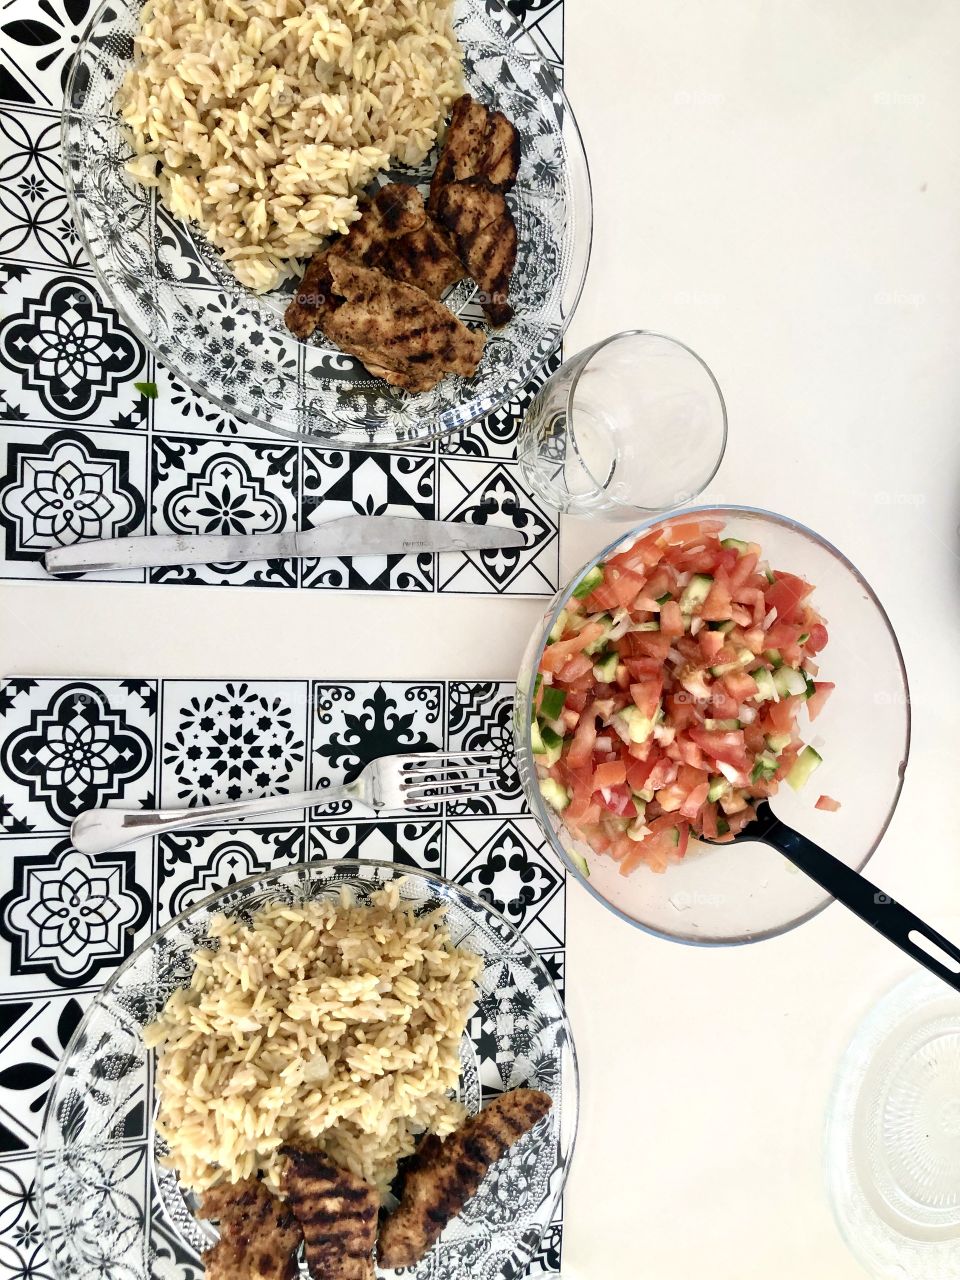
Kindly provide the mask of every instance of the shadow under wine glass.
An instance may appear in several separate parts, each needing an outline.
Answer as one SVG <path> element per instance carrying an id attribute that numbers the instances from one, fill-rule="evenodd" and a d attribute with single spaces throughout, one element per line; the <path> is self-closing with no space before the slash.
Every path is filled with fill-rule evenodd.
<path id="1" fill-rule="evenodd" d="M 728 415 L 718 382 L 705 362 L 685 344 L 661 334 L 637 330 L 615 334 L 568 359 L 548 380 L 530 405 L 520 433 L 518 454 L 522 472 L 531 489 L 550 506 L 570 515 L 602 514 L 632 519 L 666 511 L 696 498 L 716 475 L 726 447 Z"/>

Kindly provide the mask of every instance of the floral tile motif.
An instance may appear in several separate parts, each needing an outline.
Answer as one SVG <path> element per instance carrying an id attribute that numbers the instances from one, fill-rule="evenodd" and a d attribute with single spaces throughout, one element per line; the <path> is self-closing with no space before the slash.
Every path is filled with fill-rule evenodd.
<path id="1" fill-rule="evenodd" d="M 36 1000 L 24 999 L 0 1006 L 0 1157 L 12 1151 L 27 1149 L 35 1145 L 39 1135 L 50 1085 L 61 1056 L 84 1013 L 87 997 L 70 996 Z"/>
<path id="2" fill-rule="evenodd" d="M 0 1164 L 0 1273 L 18 1280 L 53 1280 L 53 1271 L 47 1259 L 38 1217 L 39 1208 L 36 1181 L 36 1160 L 32 1155 Z"/>
<path id="3" fill-rule="evenodd" d="M 311 699 L 312 725 L 311 789 L 352 780 L 370 760 L 386 755 L 440 749 L 443 744 L 443 685 L 439 683 L 314 682 Z M 349 812 L 350 803 L 341 801 L 314 811 L 318 817 Z M 421 813 L 430 813 L 425 806 Z"/>
<path id="4" fill-rule="evenodd" d="M 496 794 L 448 803 L 448 813 L 453 816 L 527 813 L 513 745 L 513 720 L 514 684 L 505 682 L 453 682 L 448 685 L 448 746 L 451 751 L 497 751 L 499 755 L 498 788 Z"/>
<path id="5" fill-rule="evenodd" d="M 530 403 L 549 375 L 559 367 L 561 358 L 559 352 L 549 358 L 542 369 L 523 392 L 501 406 L 485 419 L 464 430 L 443 438 L 438 442 L 441 456 L 472 458 L 495 458 L 511 461 L 515 460 L 518 433 Z"/>
<path id="6" fill-rule="evenodd" d="M 294 446 L 272 446 L 234 442 L 228 448 L 217 441 L 154 436 L 151 528 L 154 533 L 212 534 L 216 535 L 280 533 L 296 528 L 299 454 Z M 150 570 L 151 582 L 202 583 L 236 583 L 283 586 L 297 585 L 298 564 L 291 560 L 272 560 L 264 562 L 174 566 Z"/>
<path id="7" fill-rule="evenodd" d="M 74 851 L 68 840 L 28 839 L 5 842 L 5 854 L 10 863 L 3 871 L 3 880 L 11 884 L 0 900 L 0 938 L 9 953 L 10 984 L 14 990 L 35 988 L 39 977 L 58 987 L 81 987 L 102 970 L 115 967 L 133 950 L 137 933 L 145 927 L 149 933 L 151 884 L 149 847 L 92 856 Z"/>
<path id="8" fill-rule="evenodd" d="M 412 814 L 409 820 L 337 825 L 331 822 L 313 826 L 310 831 L 309 858 L 356 858 L 398 863 L 443 874 L 443 827 L 440 821 L 419 821 Z"/>
<path id="9" fill-rule="evenodd" d="M 145 377 L 146 352 L 140 340 L 125 328 L 114 310 L 106 304 L 92 282 L 74 274 L 53 274 L 30 271 L 19 281 L 20 303 L 12 286 L 7 289 L 6 317 L 0 324 L 0 365 L 3 369 L 8 403 L 30 418 L 111 425 L 121 416 L 142 409 L 142 398 L 133 383 Z"/>
<path id="10" fill-rule="evenodd" d="M 435 517 L 435 462 L 432 457 L 407 453 L 327 451 L 304 449 L 301 527 L 306 529 L 346 515 L 388 515 L 431 519 Z M 388 555 L 347 558 L 328 558 L 303 562 L 304 586 L 377 590 L 426 591 L 433 590 L 435 558 L 428 555 Z"/>
<path id="11" fill-rule="evenodd" d="M 7 576 L 45 578 L 41 557 L 49 549 L 91 539 L 117 537 L 143 531 L 147 464 L 145 439 L 139 433 L 125 437 L 107 433 L 85 432 L 70 428 L 45 432 L 32 427 L 8 425 L 0 442 L 0 525 Z M 131 570 L 102 575 L 107 579 L 142 581 L 143 571 Z"/>
<path id="12" fill-rule="evenodd" d="M 297 681 L 257 682 L 166 681 L 164 689 L 160 755 L 162 764 L 161 805 L 172 807 L 198 807 L 267 794 L 305 790 L 307 725 L 306 683 Z"/>
<path id="13" fill-rule="evenodd" d="M 0 765 L 8 820 L 20 831 L 59 831 L 84 809 L 122 800 L 126 805 L 153 804 L 155 687 L 136 681 L 68 681 L 42 680 L 16 694 L 16 681 L 5 684 L 0 709 Z"/>
<path id="14" fill-rule="evenodd" d="M 453 821 L 448 834 L 447 849 L 447 876 L 492 903 L 514 927 L 522 930 L 526 939 L 535 949 L 560 947 L 564 941 L 563 872 L 541 845 L 541 837 L 534 819 L 521 819 L 503 822 L 496 820 Z"/>
<path id="15" fill-rule="evenodd" d="M 304 861 L 306 839 L 303 827 L 286 825 L 260 828 L 246 826 L 208 831 L 191 831 L 164 834 L 157 840 L 157 893 L 156 916 L 158 924 L 187 909 L 210 894 L 251 875 L 264 873 L 274 866 Z"/>
<path id="16" fill-rule="evenodd" d="M 60 119 L 0 109 L 0 144 L 2 151 L 0 162 L 0 255 L 22 261 L 86 271 L 90 270 L 68 207 L 60 154 Z"/>
<path id="17" fill-rule="evenodd" d="M 154 378 L 158 393 L 152 404 L 153 428 L 155 435 L 170 436 L 194 435 L 232 440 L 234 437 L 277 445 L 281 438 L 267 428 L 252 424 L 235 417 L 225 409 L 195 392 L 165 367 L 158 365 Z"/>
<path id="18" fill-rule="evenodd" d="M 440 462 L 438 477 L 438 518 L 485 525 L 490 524 L 524 531 L 526 545 L 522 548 L 446 555 L 438 561 L 438 589 L 460 593 L 473 593 L 493 590 L 503 594 L 553 594 L 559 577 L 558 527 L 556 513 L 548 513 L 524 490 L 515 464 L 499 463 L 492 467 L 481 460 L 456 459 Z"/>

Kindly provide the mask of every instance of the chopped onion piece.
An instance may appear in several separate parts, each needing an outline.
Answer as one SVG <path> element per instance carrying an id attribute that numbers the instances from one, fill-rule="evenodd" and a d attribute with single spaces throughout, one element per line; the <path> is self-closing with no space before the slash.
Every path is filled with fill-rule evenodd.
<path id="1" fill-rule="evenodd" d="M 778 615 L 777 607 L 772 607 L 765 616 L 762 624 L 763 630 L 768 630 L 776 619 Z"/>
<path id="2" fill-rule="evenodd" d="M 594 748 L 599 751 L 611 752 L 614 748 L 612 738 L 605 735 L 597 736 Z"/>
<path id="3" fill-rule="evenodd" d="M 748 725 L 754 723 L 757 718 L 757 710 L 744 704 L 738 708 L 738 717 L 743 725 Z"/>
<path id="4" fill-rule="evenodd" d="M 696 636 L 704 626 L 702 617 L 699 615 L 695 615 L 691 621 L 690 632 L 692 636 Z"/>

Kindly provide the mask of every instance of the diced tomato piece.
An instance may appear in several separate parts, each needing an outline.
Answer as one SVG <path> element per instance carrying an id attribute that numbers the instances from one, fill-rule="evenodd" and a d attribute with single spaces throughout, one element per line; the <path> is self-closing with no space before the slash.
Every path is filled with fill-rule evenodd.
<path id="1" fill-rule="evenodd" d="M 572 684 L 588 672 L 592 672 L 593 660 L 591 656 L 583 653 L 579 653 L 572 656 L 558 672 L 560 682 L 564 684 Z"/>
<path id="2" fill-rule="evenodd" d="M 606 585 L 608 585 L 615 599 L 616 607 L 625 607 L 632 603 L 644 586 L 644 579 L 626 568 L 608 573 Z"/>
<path id="3" fill-rule="evenodd" d="M 560 718 L 567 732 L 571 732 L 576 729 L 580 718 L 580 711 L 570 706 L 565 705 Z M 568 693 L 568 700 L 570 696 Z"/>
<path id="4" fill-rule="evenodd" d="M 658 710 L 663 686 L 662 678 L 658 678 L 630 684 L 630 693 L 635 705 L 645 717 L 652 720 Z"/>
<path id="5" fill-rule="evenodd" d="M 558 672 L 572 656 L 583 651 L 604 633 L 604 627 L 600 622 L 589 623 L 577 634 L 569 639 L 556 642 L 546 647 L 540 663 L 541 671 Z"/>
<path id="6" fill-rule="evenodd" d="M 797 644 L 802 631 L 800 625 L 784 622 L 778 619 L 771 626 L 766 634 L 766 643 L 765 648 L 782 649 Z"/>
<path id="7" fill-rule="evenodd" d="M 702 654 L 709 664 L 713 665 L 717 655 L 724 645 L 725 639 L 723 632 L 704 628 L 699 632 L 698 639 Z"/>
<path id="8" fill-rule="evenodd" d="M 716 551 L 705 548 L 697 550 L 691 550 L 684 553 L 679 562 L 683 570 L 692 573 L 712 573 L 716 567 Z"/>
<path id="9" fill-rule="evenodd" d="M 709 781 L 704 781 L 696 786 L 689 792 L 681 806 L 680 812 L 683 817 L 692 822 L 698 818 L 701 808 L 705 804 L 709 788 Z"/>
<path id="10" fill-rule="evenodd" d="M 631 792 L 626 786 L 622 785 L 608 790 L 602 794 L 602 804 L 608 811 L 619 817 L 633 818 L 637 816 L 637 810 Z"/>
<path id="11" fill-rule="evenodd" d="M 643 682 L 661 678 L 662 664 L 653 658 L 625 658 L 625 665 L 631 678 L 631 682 Z"/>
<path id="12" fill-rule="evenodd" d="M 778 619 L 785 622 L 790 622 L 796 620 L 801 602 L 812 592 L 813 587 L 802 579 L 794 575 L 774 571 L 774 581 L 766 592 L 767 609 L 776 608 Z"/>
<path id="13" fill-rule="evenodd" d="M 646 782 L 646 789 L 656 792 L 673 782 L 677 778 L 678 766 L 674 762 L 665 757 L 661 757 L 650 772 Z"/>
<path id="14" fill-rule="evenodd" d="M 737 718 L 739 710 L 739 700 L 730 693 L 722 683 L 716 683 L 711 687 L 710 696 L 710 709 L 707 714 L 712 718 L 718 719 Z"/>
<path id="15" fill-rule="evenodd" d="M 582 715 L 574 735 L 567 757 L 571 766 L 585 765 L 591 760 L 597 735 L 596 716 L 593 703 Z"/>
<path id="16" fill-rule="evenodd" d="M 736 596 L 737 592 L 747 584 L 758 564 L 758 556 L 754 553 L 749 552 L 742 555 L 737 555 L 735 563 L 729 574 L 729 585 L 732 594 Z"/>
<path id="17" fill-rule="evenodd" d="M 647 780 L 659 756 L 651 754 L 645 762 L 629 757 L 626 766 L 626 781 L 632 792 L 640 792 L 646 788 Z"/>
<path id="18" fill-rule="evenodd" d="M 818 799 L 815 805 L 815 809 L 831 812 L 837 812 L 841 807 L 840 802 L 827 795 L 821 795 Z"/>
<path id="19" fill-rule="evenodd" d="M 631 656 L 636 657 L 651 657 L 662 663 L 666 658 L 671 642 L 669 637 L 660 632 L 638 632 L 634 631 L 627 634 L 626 638 Z"/>
<path id="20" fill-rule="evenodd" d="M 808 653 L 812 655 L 821 651 L 826 645 L 828 641 L 828 635 L 827 628 L 821 623 L 815 623 L 809 629 L 809 637 L 803 646 Z"/>
<path id="21" fill-rule="evenodd" d="M 691 740 L 685 736 L 677 739 L 676 743 L 677 751 L 677 757 L 684 763 L 698 770 L 707 769 L 707 762 L 699 746 Z"/>
<path id="22" fill-rule="evenodd" d="M 599 764 L 594 771 L 593 778 L 593 786 L 594 790 L 619 786 L 626 782 L 627 774 L 627 768 L 623 760 L 615 760 L 611 762 Z"/>
<path id="23" fill-rule="evenodd" d="M 672 600 L 664 602 L 660 615 L 660 630 L 663 635 L 674 637 L 681 637 L 684 633 L 683 616 L 678 602 Z"/>
<path id="24" fill-rule="evenodd" d="M 587 694 L 582 691 L 568 692 L 564 707 L 564 714 L 569 710 L 576 712 L 581 712 L 587 704 Z"/>
<path id="25" fill-rule="evenodd" d="M 739 703 L 756 696 L 758 690 L 756 682 L 752 676 L 740 670 L 726 673 L 722 678 L 723 685 L 734 699 Z"/>
<path id="26" fill-rule="evenodd" d="M 677 858 L 681 858 L 685 856 L 689 844 L 690 826 L 685 822 L 678 824 L 679 840 L 674 852 Z"/>
<path id="27" fill-rule="evenodd" d="M 715 839 L 718 834 L 718 809 L 716 803 L 712 802 L 704 805 L 702 810 L 700 819 L 703 836 L 707 839 Z"/>
<path id="28" fill-rule="evenodd" d="M 807 709 L 811 720 L 816 719 L 835 688 L 835 684 L 831 682 L 814 682 L 815 691 L 807 700 Z"/>
<path id="29" fill-rule="evenodd" d="M 679 522 L 675 524 L 665 526 L 661 531 L 661 536 L 666 544 L 671 546 L 682 545 L 691 545 L 706 535 L 720 532 L 724 526 L 724 521 L 706 518 L 696 522 Z"/>
<path id="30" fill-rule="evenodd" d="M 706 621 L 727 621 L 732 615 L 732 599 L 729 589 L 720 582 L 715 580 L 699 612 L 701 617 Z"/>
<path id="31" fill-rule="evenodd" d="M 765 734 L 758 720 L 751 724 L 745 725 L 743 729 L 745 743 L 748 753 L 759 754 L 766 750 Z"/>
<path id="32" fill-rule="evenodd" d="M 739 730 L 720 732 L 691 727 L 689 731 L 690 736 L 709 758 L 723 761 L 738 769 L 743 768 L 747 762 L 743 732 Z"/>
<path id="33" fill-rule="evenodd" d="M 800 701 L 800 697 L 790 697 L 768 705 L 766 716 L 769 726 L 770 732 L 781 734 L 793 731 L 796 720 Z"/>

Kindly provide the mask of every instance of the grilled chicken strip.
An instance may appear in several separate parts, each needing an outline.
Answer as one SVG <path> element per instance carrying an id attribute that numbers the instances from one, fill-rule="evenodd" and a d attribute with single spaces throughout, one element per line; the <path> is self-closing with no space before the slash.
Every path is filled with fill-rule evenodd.
<path id="1" fill-rule="evenodd" d="M 512 123 L 500 111 L 491 111 L 466 93 L 455 102 L 439 160 L 431 184 L 428 207 L 432 214 L 437 212 L 441 190 L 450 183 L 480 176 L 484 177 L 499 191 L 509 190 L 516 181 L 520 157 L 519 137 Z"/>
<path id="2" fill-rule="evenodd" d="M 549 1111 L 553 1100 L 544 1092 L 523 1088 L 502 1094 L 443 1141 L 430 1134 L 422 1140 L 407 1170 L 399 1206 L 384 1222 L 379 1234 L 378 1257 L 381 1266 L 388 1269 L 416 1264 L 436 1241 L 447 1223 L 462 1210 L 466 1201 L 476 1193 L 489 1167 L 503 1156 L 511 1146 Z"/>
<path id="3" fill-rule="evenodd" d="M 322 1154 L 287 1146 L 281 1149 L 288 1159 L 283 1178 L 283 1186 L 303 1233 L 306 1260 L 313 1280 L 374 1280 L 373 1250 L 376 1237 L 379 1203 L 378 1193 L 372 1185 L 326 1159 Z"/>
<path id="4" fill-rule="evenodd" d="M 273 1196 L 261 1182 L 251 1178 L 232 1184 L 220 1184 L 207 1191 L 200 1202 L 200 1216 L 219 1222 L 220 1241 L 201 1255 L 207 1280 L 292 1280 L 297 1272 L 296 1252 L 302 1237 L 300 1227 L 289 1207 Z"/>
<path id="5" fill-rule="evenodd" d="M 481 176 L 451 183 L 443 188 L 438 199 L 437 211 L 439 219 L 453 234 L 465 266 L 481 291 L 481 306 L 493 326 L 503 326 L 514 314 L 508 299 L 509 288 L 517 254 L 517 228 L 503 195 Z"/>
<path id="6" fill-rule="evenodd" d="M 331 247 L 315 255 L 308 265 L 293 299 L 285 310 L 285 323 L 289 330 L 301 340 L 310 337 L 323 320 L 338 304 L 338 299 L 333 295 L 328 260 L 331 253 L 369 265 L 375 265 L 384 254 L 392 241 L 414 232 L 423 225 L 427 215 L 419 192 L 414 187 L 390 183 L 379 190 L 358 221 L 353 224 L 348 233 Z"/>
<path id="7" fill-rule="evenodd" d="M 400 282 L 416 286 L 433 299 L 439 299 L 449 287 L 466 276 L 467 271 L 460 259 L 451 235 L 427 214 L 422 226 L 387 243 L 383 254 L 376 263 L 385 274 Z"/>
<path id="8" fill-rule="evenodd" d="M 472 377 L 484 348 L 484 334 L 467 328 L 442 304 L 428 297 L 422 290 L 390 279 L 381 272 L 330 254 L 329 263 L 335 290 L 346 300 L 324 320 L 324 333 L 345 350 L 357 356 L 370 372 L 413 392 L 431 388 L 448 372 Z"/>

